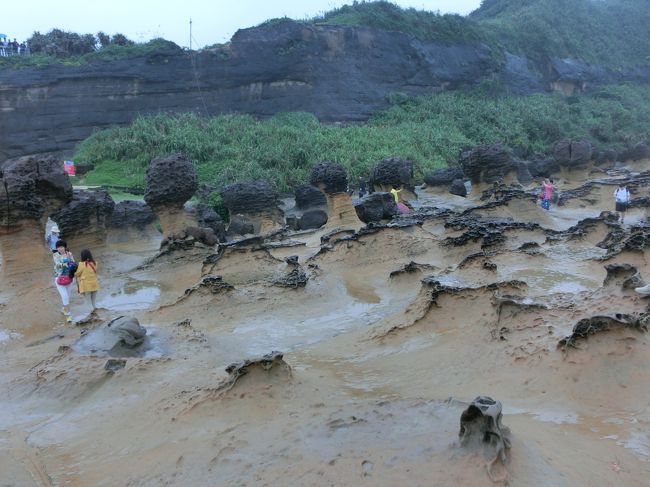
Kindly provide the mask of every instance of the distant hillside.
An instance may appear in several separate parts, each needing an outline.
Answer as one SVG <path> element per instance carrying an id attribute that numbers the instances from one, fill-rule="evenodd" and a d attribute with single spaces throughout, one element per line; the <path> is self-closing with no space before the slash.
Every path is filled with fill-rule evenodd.
<path id="1" fill-rule="evenodd" d="M 359 3 L 338 8 L 312 20 L 312 24 L 363 26 L 404 32 L 426 41 L 444 42 L 451 44 L 482 42 L 492 47 L 499 47 L 513 53 L 526 55 L 530 59 L 538 61 L 547 56 L 559 58 L 569 57 L 591 63 L 613 68 L 633 66 L 650 62 L 650 3 L 646 0 L 483 0 L 481 6 L 467 17 L 456 15 L 442 15 L 412 8 L 404 9 L 385 1 Z"/>

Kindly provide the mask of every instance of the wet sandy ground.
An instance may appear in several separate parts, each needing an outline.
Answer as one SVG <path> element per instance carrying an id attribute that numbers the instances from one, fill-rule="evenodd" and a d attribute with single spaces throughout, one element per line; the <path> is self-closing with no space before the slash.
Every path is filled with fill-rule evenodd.
<path id="1" fill-rule="evenodd" d="M 444 245 L 445 239 L 463 232 L 445 228 L 443 219 L 432 218 L 420 226 L 386 229 L 353 240 L 334 242 L 329 250 L 320 253 L 320 231 L 290 237 L 304 245 L 270 249 L 230 248 L 208 269 L 202 263 L 210 249 L 168 255 L 146 264 L 157 249 L 157 235 L 112 237 L 106 246 L 94 248 L 101 268 L 100 318 L 105 321 L 122 314 L 135 315 L 150 333 L 145 352 L 126 359 L 126 367 L 114 373 L 105 372 L 106 354 L 93 352 L 93 330 L 80 337 L 80 328 L 62 324 L 56 291 L 40 282 L 27 283 L 24 296 L 33 296 L 34 319 L 6 281 L 1 290 L 0 362 L 0 486 L 92 486 L 413 485 L 492 485 L 485 468 L 490 452 L 467 450 L 458 445 L 459 416 L 470 400 L 479 395 L 490 395 L 504 404 L 504 422 L 513 432 L 509 461 L 501 471 L 508 485 L 581 486 L 647 486 L 650 470 L 650 351 L 647 334 L 627 328 L 594 335 L 568 351 L 556 345 L 580 319 L 596 315 L 645 312 L 648 302 L 615 282 L 604 286 L 606 263 L 630 263 L 650 280 L 646 252 L 625 252 L 603 262 L 604 251 L 596 247 L 609 230 L 597 224 L 581 239 L 551 240 L 541 230 L 508 230 L 505 241 L 478 258 L 465 258 L 482 251 L 480 240 L 458 247 Z M 545 229 L 562 230 L 609 207 L 609 186 L 595 190 L 596 205 L 576 201 L 547 212 L 525 201 L 476 213 L 537 222 Z M 283 352 L 287 367 L 251 371 L 228 390 L 219 386 L 227 380 L 226 365 L 275 350 Z M 419 207 L 437 206 L 460 211 L 483 204 L 476 198 L 463 199 L 430 191 L 420 193 Z M 282 288 L 272 282 L 289 270 L 283 258 L 296 254 L 310 278 L 305 288 Z M 216 294 L 200 288 L 187 296 L 184 291 L 200 281 L 202 269 L 235 287 Z M 87 312 L 79 295 L 72 302 L 74 319 L 83 320 Z M 431 280 L 459 290 L 432 294 Z M 628 226 L 645 217 L 638 209 L 628 212 Z M 412 261 L 420 265 L 417 271 L 393 274 Z M 522 244 L 536 242 L 535 251 L 521 251 Z"/>

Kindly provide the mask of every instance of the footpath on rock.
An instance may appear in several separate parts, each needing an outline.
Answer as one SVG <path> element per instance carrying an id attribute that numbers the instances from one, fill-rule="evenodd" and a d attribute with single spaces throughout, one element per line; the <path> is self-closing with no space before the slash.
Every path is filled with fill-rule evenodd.
<path id="1" fill-rule="evenodd" d="M 551 159 L 526 161 L 515 159 L 499 145 L 478 147 L 460 155 L 460 168 L 426 175 L 427 185 L 415 186 L 412 162 L 395 157 L 377 163 L 370 177 L 371 194 L 358 199 L 348 192 L 348 175 L 341 165 L 326 160 L 316 165 L 289 205 L 266 180 L 228 185 L 219 194 L 229 212 L 228 224 L 208 206 L 189 203 L 199 186 L 191 163 L 180 155 L 152 160 L 148 168 L 145 202 L 114 202 L 104 190 L 73 190 L 60 164 L 53 159 L 26 156 L 3 164 L 0 198 L 0 470 L 4 484 L 25 486 L 406 485 L 448 485 L 643 486 L 650 473 L 650 445 L 648 299 L 634 290 L 650 283 L 649 254 L 650 152 L 642 143 L 629 153 L 601 155 L 583 141 L 560 141 Z M 88 247 L 101 265 L 97 314 L 89 315 L 80 295 L 72 296 L 73 326 L 65 324 L 53 280 L 51 257 L 42 243 L 48 218 L 56 221 L 75 256 Z M 624 181 L 633 197 L 623 225 L 614 214 L 613 190 Z M 541 178 L 552 177 L 558 189 L 550 210 L 541 209 L 538 198 Z M 391 188 L 398 187 L 413 211 L 399 213 Z"/>

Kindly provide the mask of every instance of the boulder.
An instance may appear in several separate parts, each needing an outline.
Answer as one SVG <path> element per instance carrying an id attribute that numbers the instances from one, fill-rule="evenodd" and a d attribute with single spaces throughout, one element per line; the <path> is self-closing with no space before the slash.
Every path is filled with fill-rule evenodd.
<path id="1" fill-rule="evenodd" d="M 325 192 L 329 194 L 345 193 L 348 188 L 348 177 L 345 168 L 336 162 L 328 161 L 323 161 L 313 167 L 310 176 L 310 183 Z"/>
<path id="2" fill-rule="evenodd" d="M 145 202 L 156 211 L 157 207 L 165 206 L 182 207 L 186 201 L 193 197 L 198 187 L 198 180 L 193 164 L 179 153 L 168 157 L 153 159 L 146 172 L 147 187 L 144 197 Z"/>
<path id="3" fill-rule="evenodd" d="M 539 177 L 546 178 L 551 177 L 551 175 L 560 171 L 560 165 L 556 160 L 552 158 L 547 158 L 537 157 L 527 163 L 527 168 L 530 174 L 534 178 Z"/>
<path id="4" fill-rule="evenodd" d="M 510 154 L 502 145 L 498 144 L 480 146 L 467 150 L 461 152 L 459 161 L 464 173 L 474 185 L 481 182 L 492 183 L 502 180 L 507 173 L 512 169 L 512 163 Z"/>
<path id="5" fill-rule="evenodd" d="M 156 218 L 151 208 L 143 201 L 125 200 L 116 204 L 107 225 L 113 228 L 119 228 L 134 227 L 140 229 L 154 222 Z"/>
<path id="6" fill-rule="evenodd" d="M 140 325 L 138 320 L 133 317 L 120 316 L 107 324 L 106 329 L 110 330 L 111 334 L 115 339 L 115 345 L 120 345 L 129 348 L 134 348 L 140 345 L 144 342 L 146 335 L 146 329 Z"/>
<path id="7" fill-rule="evenodd" d="M 454 168 L 449 168 L 437 170 L 425 175 L 424 179 L 425 183 L 429 186 L 447 186 L 451 184 L 455 179 L 462 179 L 464 176 L 462 169 L 459 167 L 452 167 Z"/>
<path id="8" fill-rule="evenodd" d="M 106 228 L 110 220 L 115 207 L 115 203 L 105 189 L 95 189 L 91 190 L 74 190 L 72 199 L 68 204 L 51 215 L 51 217 L 58 225 L 61 231 L 61 235 L 67 239 L 71 239 L 83 235 L 94 235 L 101 238 L 105 236 Z"/>
<path id="9" fill-rule="evenodd" d="M 72 200 L 73 194 L 72 186 L 60 160 L 52 157 L 41 158 L 33 156 L 27 156 L 20 158 L 6 161 L 0 168 L 0 222 L 0 226 L 5 227 L 18 225 L 27 220 L 38 221 L 43 227 L 48 216 Z"/>
<path id="10" fill-rule="evenodd" d="M 374 166 L 370 172 L 369 183 L 371 189 L 387 190 L 394 186 L 403 187 L 412 191 L 414 190 L 413 181 L 413 162 L 399 157 L 391 157 L 382 160 Z"/>
<path id="11" fill-rule="evenodd" d="M 227 236 L 240 236 L 250 234 L 255 234 L 254 224 L 251 222 L 241 215 L 234 215 L 230 220 L 227 231 Z"/>
<path id="12" fill-rule="evenodd" d="M 324 194 L 316 187 L 310 184 L 305 184 L 298 186 L 295 190 L 295 196 L 296 208 L 303 210 L 305 209 L 322 206 L 326 206 L 327 202 Z"/>
<path id="13" fill-rule="evenodd" d="M 213 233 L 219 241 L 225 241 L 225 223 L 219 214 L 211 207 L 202 203 L 191 206 L 190 210 L 194 215 L 198 225 L 201 228 L 211 229 Z"/>
<path id="14" fill-rule="evenodd" d="M 391 219 L 398 214 L 398 210 L 394 198 L 391 193 L 383 192 L 379 193 L 373 193 L 361 199 L 355 206 L 356 214 L 363 223 L 378 222 L 384 219 Z"/>
<path id="15" fill-rule="evenodd" d="M 326 224 L 328 220 L 328 216 L 326 212 L 322 210 L 318 209 L 312 209 L 304 212 L 297 222 L 297 229 L 299 230 L 316 229 L 321 227 Z"/>
<path id="16" fill-rule="evenodd" d="M 450 187 L 449 192 L 454 195 L 465 197 L 467 196 L 467 189 L 462 179 L 455 179 L 452 183 Z"/>
<path id="17" fill-rule="evenodd" d="M 271 184 L 267 181 L 255 181 L 253 182 L 243 182 L 231 184 L 224 187 L 221 192 L 222 201 L 224 205 L 232 214 L 237 213 L 252 213 L 277 208 L 279 203 L 279 194 Z"/>
<path id="18" fill-rule="evenodd" d="M 611 164 L 617 161 L 618 155 L 616 151 L 612 149 L 606 149 L 602 151 L 599 151 L 593 155 L 594 161 L 596 165 L 600 165 Z"/>
<path id="19" fill-rule="evenodd" d="M 572 169 L 586 168 L 591 160 L 593 152 L 593 148 L 590 142 L 586 140 L 573 141 L 569 140 L 562 140 L 555 143 L 553 149 L 553 158 L 562 166 L 567 166 Z"/>

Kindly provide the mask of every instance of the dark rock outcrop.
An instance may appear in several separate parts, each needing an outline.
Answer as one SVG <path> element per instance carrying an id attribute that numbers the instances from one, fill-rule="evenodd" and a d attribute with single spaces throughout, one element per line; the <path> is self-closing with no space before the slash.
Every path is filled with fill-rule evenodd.
<path id="1" fill-rule="evenodd" d="M 459 162 L 465 175 L 470 179 L 473 184 L 477 184 L 481 182 L 491 183 L 502 180 L 507 173 L 513 169 L 511 157 L 507 149 L 500 144 L 479 146 L 469 150 L 462 151 L 459 158 Z"/>
<path id="2" fill-rule="evenodd" d="M 424 176 L 425 183 L 429 186 L 447 186 L 451 184 L 455 179 L 461 179 L 464 177 L 463 170 L 459 167 L 451 167 L 453 168 L 440 169 L 432 172 Z"/>
<path id="3" fill-rule="evenodd" d="M 316 229 L 321 227 L 326 224 L 328 220 L 328 216 L 326 212 L 322 210 L 318 209 L 312 209 L 304 212 L 297 220 L 297 229 L 300 230 Z"/>
<path id="4" fill-rule="evenodd" d="M 464 183 L 462 179 L 455 179 L 452 183 L 450 187 L 449 192 L 454 195 L 465 197 L 467 196 L 467 188 Z"/>
<path id="5" fill-rule="evenodd" d="M 310 176 L 310 183 L 319 188 L 326 193 L 331 194 L 343 193 L 347 191 L 348 187 L 348 177 L 345 168 L 336 162 L 328 161 L 323 161 L 313 167 Z"/>
<path id="6" fill-rule="evenodd" d="M 391 193 L 382 192 L 373 193 L 361 199 L 355 206 L 356 214 L 363 223 L 378 222 L 384 219 L 391 219 L 398 214 L 398 210 L 394 198 Z"/>
<path id="7" fill-rule="evenodd" d="M 75 238 L 83 235 L 101 238 L 105 237 L 106 228 L 110 221 L 116 204 L 105 189 L 94 189 L 92 190 L 74 190 L 73 199 L 68 204 L 51 215 L 52 219 L 57 222 L 63 236 L 68 239 Z"/>
<path id="8" fill-rule="evenodd" d="M 52 157 L 41 158 L 29 156 L 4 162 L 0 169 L 0 227 L 13 227 L 27 221 L 35 221 L 43 225 L 48 216 L 71 201 L 73 194 L 72 186 L 60 160 Z"/>
<path id="9" fill-rule="evenodd" d="M 607 273 L 605 280 L 604 278 L 603 286 L 617 286 L 624 290 L 629 289 L 633 289 L 645 285 L 637 268 L 629 264 L 609 264 L 605 266 Z"/>
<path id="10" fill-rule="evenodd" d="M 156 208 L 169 206 L 180 207 L 194 195 L 198 187 L 198 181 L 193 164 L 179 153 L 168 157 L 153 159 L 146 170 L 147 188 L 144 197 L 145 202 L 156 212 Z"/>
<path id="11" fill-rule="evenodd" d="M 553 155 L 556 161 L 562 166 L 566 166 L 571 169 L 575 169 L 586 168 L 592 158 L 593 148 L 590 142 L 585 140 L 576 141 L 564 140 L 556 142 L 553 148 Z"/>
<path id="12" fill-rule="evenodd" d="M 284 225 L 284 214 L 279 207 L 280 199 L 277 191 L 268 181 L 255 181 L 251 182 L 234 183 L 223 188 L 221 192 L 222 201 L 230 213 L 230 222 L 228 229 L 228 235 L 242 235 L 248 233 L 261 234 L 278 229 Z M 249 231 L 251 226 L 253 232 Z"/>
<path id="13" fill-rule="evenodd" d="M 207 205 L 200 202 L 199 204 L 193 205 L 190 210 L 194 215 L 199 228 L 210 229 L 219 241 L 225 241 L 226 230 L 224 221 L 218 213 L 214 209 Z"/>
<path id="14" fill-rule="evenodd" d="M 140 229 L 154 222 L 156 217 L 152 210 L 145 202 L 141 201 L 125 200 L 116 204 L 107 226 L 114 228 L 121 228 L 132 227 Z"/>
<path id="15" fill-rule="evenodd" d="M 403 187 L 413 192 L 413 162 L 399 157 L 389 157 L 379 162 L 371 169 L 369 180 L 370 189 L 387 191 L 394 186 Z"/>
<path id="16" fill-rule="evenodd" d="M 643 332 L 647 332 L 649 318 L 647 314 L 643 314 L 639 315 L 635 314 L 624 314 L 618 313 L 611 316 L 595 316 L 581 320 L 575 325 L 571 334 L 558 342 L 558 347 L 568 348 L 569 347 L 575 347 L 576 342 L 580 339 L 585 339 L 589 336 L 598 333 L 610 331 L 615 329 L 628 328 Z"/>
<path id="17" fill-rule="evenodd" d="M 295 190 L 295 198 L 296 208 L 302 210 L 315 207 L 326 206 L 327 202 L 324 194 L 316 187 L 310 184 L 304 184 L 299 186 Z"/>

